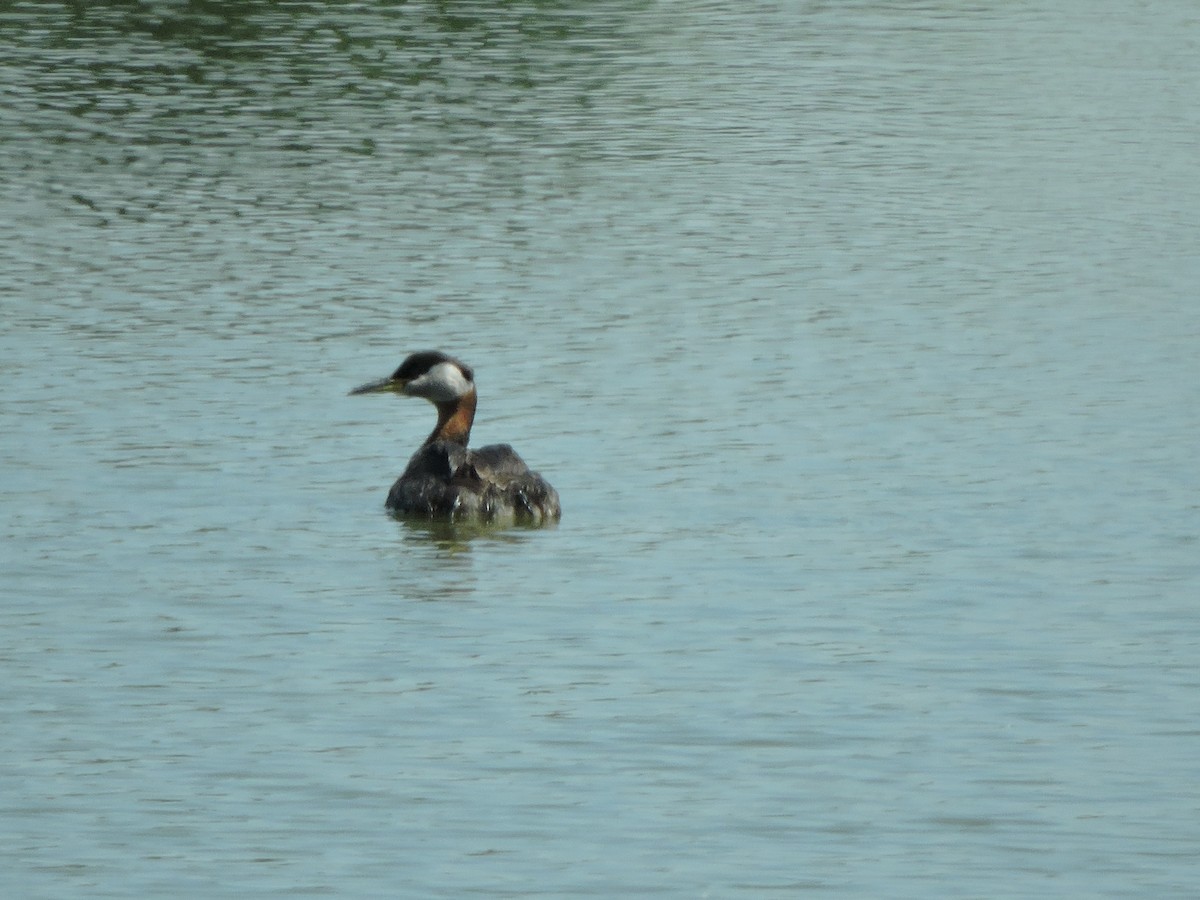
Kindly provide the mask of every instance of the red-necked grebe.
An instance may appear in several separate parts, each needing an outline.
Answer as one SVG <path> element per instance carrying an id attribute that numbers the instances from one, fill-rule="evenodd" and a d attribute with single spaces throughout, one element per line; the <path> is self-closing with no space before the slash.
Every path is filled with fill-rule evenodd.
<path id="1" fill-rule="evenodd" d="M 467 446 L 477 404 L 477 395 L 471 367 L 437 350 L 412 353 L 391 376 L 355 388 L 350 395 L 385 392 L 423 398 L 434 404 L 438 411 L 437 426 L 413 456 L 387 496 L 386 507 L 396 514 L 455 520 L 508 520 L 539 525 L 559 519 L 561 512 L 558 494 L 538 473 L 532 471 L 508 444 L 492 445 L 469 451 Z"/>

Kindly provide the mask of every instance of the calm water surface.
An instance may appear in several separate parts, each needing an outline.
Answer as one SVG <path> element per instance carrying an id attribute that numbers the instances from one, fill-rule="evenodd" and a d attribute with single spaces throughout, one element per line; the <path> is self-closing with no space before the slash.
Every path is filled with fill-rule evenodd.
<path id="1" fill-rule="evenodd" d="M 0 888 L 5 896 L 1193 897 L 1200 886 L 1200 472 L 1200 172 L 1200 20 L 1192 3 L 649 3 L 7 3 L 0 11 L 0 585 Z M 433 422 L 427 405 L 344 394 L 426 346 L 455 351 L 478 369 L 477 442 L 510 441 L 560 489 L 565 517 L 556 530 L 453 534 L 392 521 L 381 509 L 387 487 Z"/>

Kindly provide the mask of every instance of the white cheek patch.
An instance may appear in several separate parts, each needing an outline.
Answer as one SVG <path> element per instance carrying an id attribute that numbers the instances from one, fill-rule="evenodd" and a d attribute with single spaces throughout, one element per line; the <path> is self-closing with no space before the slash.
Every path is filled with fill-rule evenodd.
<path id="1" fill-rule="evenodd" d="M 471 389 L 472 385 L 456 364 L 446 362 L 436 364 L 425 374 L 411 381 L 404 390 L 406 394 L 427 399 L 436 402 L 446 402 L 460 398 Z"/>

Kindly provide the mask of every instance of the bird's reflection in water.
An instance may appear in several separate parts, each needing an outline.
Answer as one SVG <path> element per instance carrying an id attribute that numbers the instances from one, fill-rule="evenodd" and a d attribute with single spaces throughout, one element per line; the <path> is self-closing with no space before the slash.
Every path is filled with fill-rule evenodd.
<path id="1" fill-rule="evenodd" d="M 393 517 L 400 525 L 403 543 L 432 548 L 443 554 L 454 556 L 468 552 L 473 545 L 481 542 L 516 545 L 526 543 L 538 531 L 556 527 L 556 523 L 544 523 L 539 528 L 514 526 L 510 523 L 474 521 L 452 521 L 412 516 L 405 516 L 393 513 Z"/>

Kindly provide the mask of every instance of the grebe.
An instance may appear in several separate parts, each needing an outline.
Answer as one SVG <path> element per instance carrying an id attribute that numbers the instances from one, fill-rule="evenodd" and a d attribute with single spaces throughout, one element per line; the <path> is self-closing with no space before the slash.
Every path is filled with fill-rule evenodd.
<path id="1" fill-rule="evenodd" d="M 386 507 L 396 514 L 455 520 L 509 520 L 531 524 L 542 524 L 558 520 L 561 514 L 558 493 L 537 473 L 532 471 L 508 444 L 490 445 L 474 450 L 466 449 L 478 400 L 471 367 L 439 351 L 422 351 L 409 355 L 392 375 L 353 389 L 351 395 L 388 392 L 427 399 L 438 409 L 437 425 L 412 458 L 388 494 Z"/>

